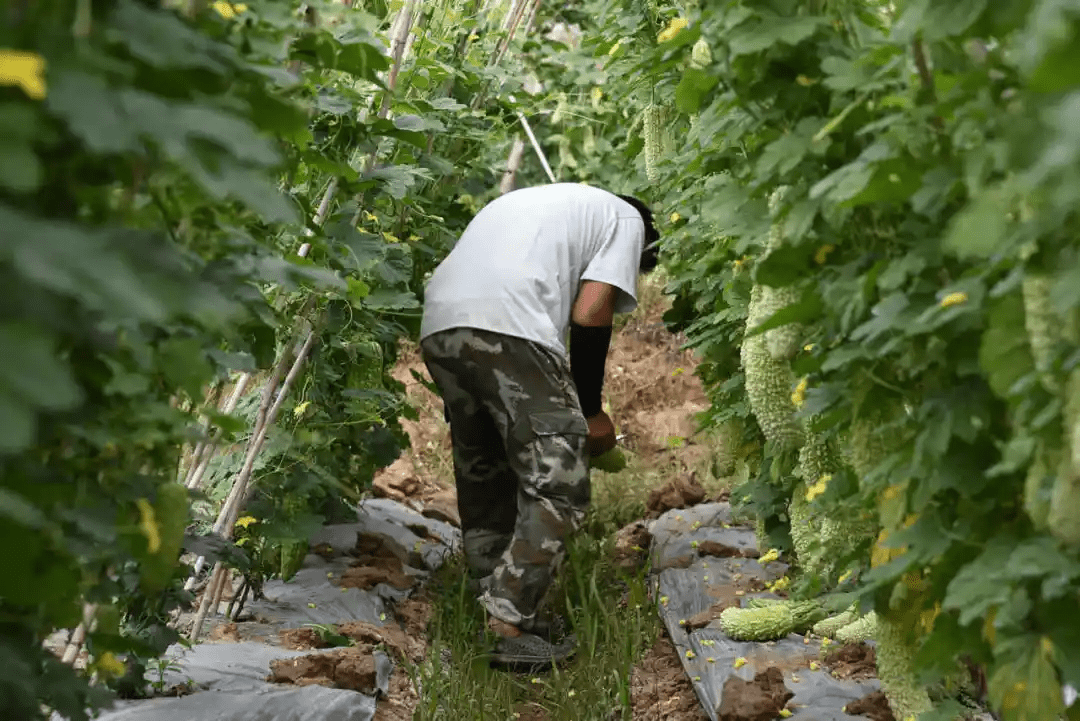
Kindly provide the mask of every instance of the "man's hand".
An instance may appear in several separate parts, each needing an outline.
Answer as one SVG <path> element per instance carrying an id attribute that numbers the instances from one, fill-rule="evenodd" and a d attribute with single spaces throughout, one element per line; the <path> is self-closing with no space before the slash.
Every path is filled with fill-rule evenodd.
<path id="1" fill-rule="evenodd" d="M 587 448 L 589 455 L 593 457 L 603 454 L 616 446 L 615 428 L 609 416 L 602 410 L 595 415 L 586 419 L 588 424 Z"/>

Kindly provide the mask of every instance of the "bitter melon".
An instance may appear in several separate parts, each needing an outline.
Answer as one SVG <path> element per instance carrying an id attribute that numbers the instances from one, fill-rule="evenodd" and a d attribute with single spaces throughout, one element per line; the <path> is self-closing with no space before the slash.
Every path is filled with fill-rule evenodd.
<path id="1" fill-rule="evenodd" d="M 731 607 L 722 611 L 719 617 L 719 624 L 724 633 L 734 640 L 741 641 L 765 641 L 781 639 L 794 632 L 804 630 L 825 617 L 826 613 L 822 606 L 816 601 L 787 601 L 782 603 L 756 608 L 745 608 Z"/>
<path id="2" fill-rule="evenodd" d="M 849 609 L 837 614 L 833 615 L 814 624 L 812 628 L 812 633 L 818 636 L 832 638 L 840 629 L 849 625 L 858 620 L 858 615 L 854 609 Z"/>

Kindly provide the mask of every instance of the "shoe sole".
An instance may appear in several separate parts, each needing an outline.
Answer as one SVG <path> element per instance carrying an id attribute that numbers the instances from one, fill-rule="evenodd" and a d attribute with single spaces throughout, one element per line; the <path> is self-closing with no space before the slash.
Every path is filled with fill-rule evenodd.
<path id="1" fill-rule="evenodd" d="M 503 654 L 496 652 L 491 653 L 490 666 L 493 668 L 524 673 L 533 673 L 550 669 L 572 659 L 576 652 L 572 650 L 562 655 L 544 657 L 536 656 L 529 656 L 522 654 Z"/>

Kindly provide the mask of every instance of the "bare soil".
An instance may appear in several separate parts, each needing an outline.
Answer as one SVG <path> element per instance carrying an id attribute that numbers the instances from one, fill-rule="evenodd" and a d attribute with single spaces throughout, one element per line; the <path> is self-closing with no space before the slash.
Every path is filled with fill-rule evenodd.
<path id="1" fill-rule="evenodd" d="M 858 643 L 856 644 L 848 644 L 828 652 L 823 660 L 824 664 L 836 678 L 858 680 L 876 678 L 876 654 L 874 648 L 865 644 Z"/>
<path id="2" fill-rule="evenodd" d="M 728 678 L 723 687 L 721 704 L 718 713 L 720 721 L 771 721 L 777 717 L 794 695 L 785 685 L 782 670 L 776 667 L 770 667 L 756 673 L 753 681 L 747 681 L 735 676 Z"/>
<path id="3" fill-rule="evenodd" d="M 885 694 L 879 689 L 862 698 L 847 704 L 844 711 L 853 716 L 864 716 L 874 721 L 896 721 Z"/>
<path id="4" fill-rule="evenodd" d="M 689 679 L 686 675 L 674 646 L 667 638 L 661 637 L 632 671 L 631 680 L 632 721 L 706 721 L 708 717 L 702 708 Z"/>

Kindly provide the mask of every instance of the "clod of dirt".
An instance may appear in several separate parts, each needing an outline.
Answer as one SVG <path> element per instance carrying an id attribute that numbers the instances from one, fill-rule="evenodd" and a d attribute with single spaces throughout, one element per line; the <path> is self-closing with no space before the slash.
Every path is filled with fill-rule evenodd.
<path id="1" fill-rule="evenodd" d="M 731 546 L 712 540 L 705 540 L 698 544 L 697 551 L 700 556 L 713 556 L 723 558 L 756 558 L 760 555 L 758 549 L 742 549 Z"/>
<path id="2" fill-rule="evenodd" d="M 631 676 L 632 721 L 707 721 L 708 717 L 702 708 L 690 681 L 687 677 L 672 643 L 666 638 L 660 638 L 634 669 Z"/>
<path id="3" fill-rule="evenodd" d="M 357 541 L 351 553 L 356 559 L 352 566 L 346 570 L 338 582 L 340 586 L 357 588 L 362 590 L 370 588 L 380 583 L 387 583 L 403 591 L 413 586 L 414 581 L 404 573 L 404 564 L 391 548 L 378 537 L 368 534 L 358 534 Z"/>
<path id="4" fill-rule="evenodd" d="M 401 627 L 407 636 L 413 639 L 424 640 L 428 624 L 433 614 L 433 607 L 425 589 L 418 598 L 411 598 L 398 602 L 394 608 L 394 613 Z"/>
<path id="5" fill-rule="evenodd" d="M 382 567 L 354 566 L 346 570 L 337 584 L 343 587 L 350 587 L 364 590 L 369 589 L 381 583 L 385 583 L 402 590 L 409 589 L 414 582 L 399 569 Z"/>
<path id="6" fill-rule="evenodd" d="M 270 665 L 271 672 L 269 680 L 275 683 L 289 683 L 297 685 L 320 685 L 355 691 L 368 695 L 375 695 L 377 691 L 376 681 L 377 677 L 376 666 L 371 647 L 352 647 L 324 653 L 314 654 L 288 659 L 273 660 Z"/>
<path id="7" fill-rule="evenodd" d="M 688 618 L 682 626 L 688 632 L 705 627 L 714 620 L 718 619 L 722 611 L 731 607 L 739 607 L 739 600 L 734 595 L 717 603 L 705 610 Z"/>
<path id="8" fill-rule="evenodd" d="M 647 509 L 646 518 L 655 518 L 670 510 L 686 508 L 700 503 L 705 499 L 706 491 L 698 482 L 695 473 L 691 472 L 685 476 L 677 476 L 663 486 L 654 490 L 649 494 L 646 505 Z"/>
<path id="9" fill-rule="evenodd" d="M 425 501 L 425 506 L 421 512 L 423 516 L 448 523 L 456 527 L 460 527 L 460 517 L 458 512 L 456 491 L 451 489 L 438 492 Z"/>
<path id="10" fill-rule="evenodd" d="M 614 543 L 613 564 L 619 569 L 631 572 L 635 572 L 644 566 L 648 559 L 648 550 L 652 540 L 652 536 L 643 520 L 639 520 L 625 526 L 616 533 Z"/>
<path id="11" fill-rule="evenodd" d="M 409 473 L 407 467 L 407 459 L 398 459 L 393 466 L 376 475 L 372 482 L 372 492 L 375 497 L 388 498 L 399 502 L 418 496 L 423 487 L 419 479 Z"/>
<path id="12" fill-rule="evenodd" d="M 416 649 L 417 641 L 408 638 L 399 626 L 395 623 L 390 623 L 385 626 L 378 627 L 366 622 L 357 621 L 343 623 L 338 625 L 338 632 L 342 635 L 361 645 L 377 645 L 382 644 L 396 653 L 399 657 L 404 656 L 411 658 L 415 661 L 419 661 L 422 656 L 423 648 Z M 420 657 L 416 656 L 419 649 Z"/>
<path id="13" fill-rule="evenodd" d="M 211 632 L 208 640 L 213 641 L 219 641 L 239 643 L 241 639 L 236 622 L 231 622 L 217 625 Z"/>
<path id="14" fill-rule="evenodd" d="M 852 643 L 832 650 L 824 657 L 824 664 L 833 674 L 837 678 L 841 679 L 862 680 L 876 677 L 876 653 L 874 648 L 862 643 Z"/>
<path id="15" fill-rule="evenodd" d="M 721 703 L 718 713 L 719 721 L 771 721 L 777 717 L 790 699 L 794 697 L 794 693 L 786 688 L 782 671 L 774 666 L 757 673 L 752 681 L 746 681 L 736 676 L 729 677 L 723 686 Z"/>
<path id="16" fill-rule="evenodd" d="M 283 629 L 279 631 L 279 640 L 282 647 L 291 650 L 301 650 L 327 648 L 330 645 L 324 640 L 314 628 L 295 628 L 293 629 Z"/>
<path id="17" fill-rule="evenodd" d="M 896 721 L 883 690 L 877 690 L 862 698 L 847 704 L 843 709 L 845 713 L 855 716 L 859 715 L 867 717 L 875 721 Z"/>

